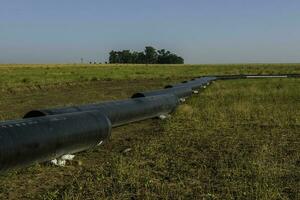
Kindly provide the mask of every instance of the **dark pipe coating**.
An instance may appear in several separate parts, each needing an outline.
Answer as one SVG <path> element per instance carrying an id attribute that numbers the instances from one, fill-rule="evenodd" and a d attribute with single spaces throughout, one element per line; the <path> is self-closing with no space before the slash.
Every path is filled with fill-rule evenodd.
<path id="1" fill-rule="evenodd" d="M 194 80 L 183 82 L 179 84 L 169 85 L 165 86 L 165 88 L 170 88 L 181 87 L 185 86 L 183 87 L 188 87 L 192 89 L 192 90 L 196 90 L 201 88 L 201 87 L 205 86 L 211 82 L 217 79 L 216 77 L 201 77 L 203 78 L 198 78 Z"/>
<path id="2" fill-rule="evenodd" d="M 193 92 L 191 88 L 181 86 L 183 87 L 168 88 L 160 90 L 150 91 L 136 93 L 132 95 L 132 98 L 138 98 L 151 96 L 162 95 L 168 94 L 172 94 L 179 98 L 185 98 L 191 96 Z"/>
<path id="3" fill-rule="evenodd" d="M 97 104 L 92 104 L 80 106 L 76 106 L 60 108 L 49 109 L 41 110 L 36 110 L 28 112 L 24 117 L 25 118 L 38 117 L 42 116 L 63 114 L 83 111 L 96 110 L 107 116 L 110 120 L 113 127 L 115 127 L 134 122 L 156 117 L 173 112 L 176 108 L 179 102 L 179 98 L 172 94 L 166 94 L 164 95 L 160 95 L 152 96 L 141 98 L 135 98 L 121 101 L 117 101 L 105 102 Z"/>
<path id="4" fill-rule="evenodd" d="M 66 154 L 70 154 L 90 149 L 110 137 L 111 128 L 134 122 L 156 117 L 170 113 L 175 110 L 179 103 L 179 99 L 187 97 L 191 95 L 192 91 L 203 87 L 215 80 L 224 80 L 254 78 L 299 78 L 300 74 L 262 75 L 243 75 L 236 75 L 210 76 L 197 78 L 177 84 L 167 86 L 162 90 L 143 92 L 134 94 L 131 99 L 78 106 L 30 111 L 26 114 L 22 120 L 0 122 L 0 171 L 26 165 L 33 163 L 46 161 L 61 157 Z"/>
<path id="5" fill-rule="evenodd" d="M 41 162 L 51 160 L 62 156 L 66 154 L 70 154 L 90 149 L 109 137 L 111 130 L 111 124 L 108 118 L 98 111 L 92 111 L 88 112 L 82 112 L 58 115 L 33 118 L 4 122 L 0 122 L 0 171 L 31 164 L 37 162 Z"/>

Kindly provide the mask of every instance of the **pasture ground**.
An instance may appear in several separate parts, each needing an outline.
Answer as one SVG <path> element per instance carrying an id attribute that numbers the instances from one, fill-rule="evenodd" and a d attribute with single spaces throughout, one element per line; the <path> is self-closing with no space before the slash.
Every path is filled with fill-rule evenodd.
<path id="1" fill-rule="evenodd" d="M 75 158 L 76 162 L 62 168 L 44 164 L 38 164 L 25 168 L 11 171 L 0 175 L 0 199 L 300 199 L 300 79 L 259 79 L 249 80 L 217 81 L 199 94 L 192 97 L 165 121 L 149 120 L 114 129 L 109 142 L 91 151 L 79 153 Z M 300 65 L 294 64 L 268 65 L 239 65 L 176 65 L 172 66 L 116 65 L 0 65 L 0 120 L 20 118 L 26 111 L 33 109 L 81 104 L 107 100 L 127 98 L 135 92 L 159 88 L 172 82 L 177 82 L 201 75 L 251 73 L 255 74 L 272 73 L 300 73 Z"/>

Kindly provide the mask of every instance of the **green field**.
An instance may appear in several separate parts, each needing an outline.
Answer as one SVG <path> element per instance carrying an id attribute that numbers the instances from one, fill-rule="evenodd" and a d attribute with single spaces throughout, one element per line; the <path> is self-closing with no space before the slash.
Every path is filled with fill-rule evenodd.
<path id="1" fill-rule="evenodd" d="M 77 154 L 75 161 L 63 168 L 52 166 L 46 163 L 8 172 L 0 175 L 0 199 L 300 199 L 300 79 L 259 79 L 247 80 L 218 81 L 191 98 L 166 120 L 149 120 L 114 129 L 109 142 L 93 150 Z M 137 91 L 160 88 L 169 83 L 176 82 L 200 75 L 249 73 L 254 74 L 300 73 L 300 64 L 270 64 L 248 65 L 175 65 L 171 66 L 155 65 L 44 65 L 0 65 L 0 120 L 19 118 L 27 111 L 32 109 L 81 104 L 106 100 L 127 98 Z"/>
<path id="2" fill-rule="evenodd" d="M 285 73 L 299 73 L 300 69 L 300 64 L 258 64 L 252 65 L 248 64 L 222 65 L 147 65 L 125 65 L 127 64 L 113 65 L 108 64 L 102 65 L 85 65 L 73 64 L 63 65 L 40 65 L 36 64 L 34 65 L 0 65 L 0 82 L 1 86 L 10 87 L 35 84 L 40 85 L 44 85 L 58 83 L 73 82 L 95 80 L 129 80 L 138 79 L 171 78 L 171 80 L 176 77 L 181 78 L 186 78 L 210 74 L 208 75 L 229 74 L 262 74 Z"/>

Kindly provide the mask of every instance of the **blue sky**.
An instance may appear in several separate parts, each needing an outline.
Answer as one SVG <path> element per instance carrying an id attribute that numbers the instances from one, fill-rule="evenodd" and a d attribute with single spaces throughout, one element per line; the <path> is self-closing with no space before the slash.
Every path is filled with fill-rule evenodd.
<path id="1" fill-rule="evenodd" d="M 85 61 L 94 60 L 104 62 L 107 58 L 109 50 L 121 49 L 142 50 L 145 46 L 149 45 L 159 48 L 166 48 L 184 57 L 187 63 L 239 63 L 252 62 L 256 63 L 267 62 L 300 62 L 300 0 L 294 0 L 161 0 L 38 0 L 0 0 L 0 63 L 67 63 L 80 62 L 81 56 Z"/>

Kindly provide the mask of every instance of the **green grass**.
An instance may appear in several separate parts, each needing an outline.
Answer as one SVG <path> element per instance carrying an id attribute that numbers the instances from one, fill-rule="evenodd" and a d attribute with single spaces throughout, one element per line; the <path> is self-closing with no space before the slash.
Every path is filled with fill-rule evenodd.
<path id="1" fill-rule="evenodd" d="M 11 171 L 0 176 L 0 199 L 300 199 L 300 79 L 261 79 L 252 80 L 217 81 L 198 95 L 193 96 L 165 121 L 149 120 L 114 129 L 111 140 L 102 146 L 90 151 L 78 154 L 75 162 L 63 168 L 54 167 L 46 164 L 38 164 L 27 168 Z M 48 82 L 48 86 L 24 85 L 16 87 L 18 83 L 13 80 L 10 89 L 3 89 L 0 104 L 2 119 L 18 118 L 27 110 L 34 108 L 42 108 L 91 102 L 102 100 L 126 98 L 136 91 L 154 88 L 159 88 L 168 83 L 182 80 L 186 76 L 195 76 L 191 72 L 181 73 L 181 66 L 172 66 L 176 72 L 161 69 L 164 74 L 161 78 L 151 71 L 140 77 L 131 77 L 127 80 L 123 76 L 119 79 L 76 82 L 75 78 L 69 80 L 73 83 L 62 82 L 58 84 L 59 79 Z M 238 73 L 237 69 L 255 73 L 278 72 L 287 73 L 300 71 L 297 66 L 280 66 L 256 67 L 250 65 L 249 69 L 235 65 L 233 66 L 213 66 L 214 69 L 195 67 L 195 71 L 200 74 L 205 74 L 213 71 L 219 74 L 228 73 Z M 131 70 L 143 70 L 144 66 L 134 66 Z M 42 71 L 47 69 L 37 68 L 32 70 Z M 94 72 L 94 67 L 85 70 Z M 172 79 L 170 74 L 176 74 Z M 62 67 L 62 71 L 68 70 Z"/>
<path id="2" fill-rule="evenodd" d="M 0 65 L 0 85 L 3 87 L 12 87 L 37 84 L 41 85 L 66 82 L 97 80 L 117 80 L 138 79 L 161 78 L 172 78 L 176 77 L 181 78 L 191 77 L 210 74 L 210 75 L 225 74 L 233 74 L 250 73 L 254 74 L 259 73 L 259 74 L 286 73 L 300 73 L 300 64 L 255 64 L 225 65 L 80 65 L 76 64 L 72 65 L 68 65 Z"/>

